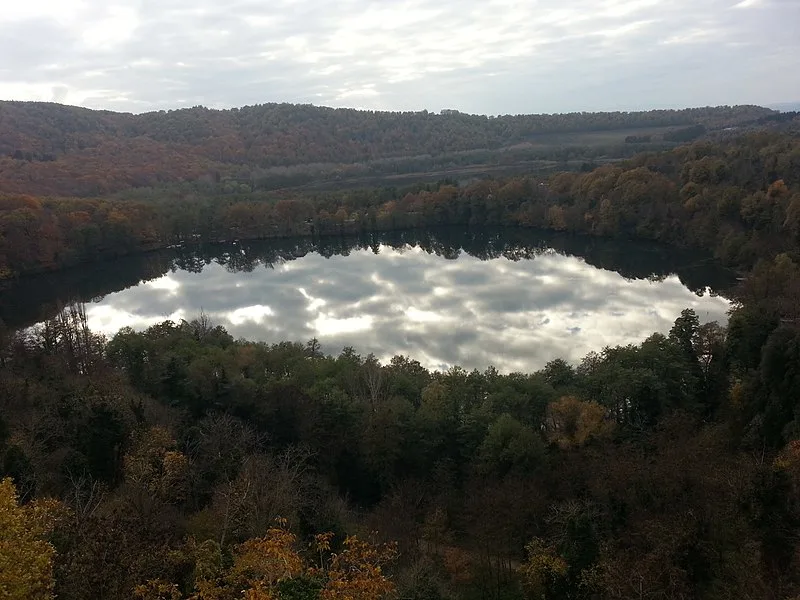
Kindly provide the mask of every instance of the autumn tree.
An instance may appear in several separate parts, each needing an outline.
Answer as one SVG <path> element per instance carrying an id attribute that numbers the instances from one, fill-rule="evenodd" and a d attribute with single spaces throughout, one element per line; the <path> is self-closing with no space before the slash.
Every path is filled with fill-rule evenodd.
<path id="1" fill-rule="evenodd" d="M 545 427 L 549 441 L 555 443 L 562 448 L 580 447 L 593 438 L 602 438 L 607 436 L 613 428 L 614 422 L 607 418 L 606 409 L 596 402 L 587 402 L 571 396 L 565 396 L 548 405 Z"/>
<path id="2" fill-rule="evenodd" d="M 54 579 L 53 574 L 54 547 L 47 538 L 62 510 L 57 502 L 50 500 L 38 500 L 23 506 L 19 506 L 16 490 L 10 479 L 3 479 L 0 483 L 0 597 L 12 600 L 44 600 L 53 598 Z"/>
<path id="3" fill-rule="evenodd" d="M 392 544 L 375 544 L 361 540 L 354 536 L 347 536 L 338 551 L 332 551 L 333 533 L 316 535 L 306 554 L 299 550 L 297 537 L 287 529 L 284 521 L 280 520 L 262 537 L 249 539 L 233 549 L 232 563 L 228 568 L 223 565 L 219 547 L 212 542 L 199 544 L 190 539 L 183 551 L 192 566 L 193 591 L 187 596 L 187 600 L 225 600 L 244 597 L 248 600 L 267 600 L 275 598 L 319 598 L 323 600 L 380 600 L 389 596 L 394 590 L 394 585 L 384 572 L 384 568 L 396 558 L 396 547 Z M 137 587 L 134 594 L 141 600 L 181 600 L 180 586 L 163 580 L 151 580 Z"/>
<path id="4" fill-rule="evenodd" d="M 557 592 L 557 586 L 566 576 L 568 568 L 566 561 L 551 547 L 546 544 L 543 540 L 536 538 L 526 545 L 527 559 L 519 568 L 526 596 L 532 600 L 545 600 L 558 597 Z"/>
<path id="5" fill-rule="evenodd" d="M 141 433 L 135 447 L 125 456 L 124 463 L 126 481 L 135 489 L 135 497 L 145 504 L 149 498 L 156 498 L 165 502 L 179 502 L 184 499 L 187 492 L 188 459 L 185 455 L 175 449 L 175 441 L 166 429 L 160 427 L 154 427 L 149 430 Z"/>

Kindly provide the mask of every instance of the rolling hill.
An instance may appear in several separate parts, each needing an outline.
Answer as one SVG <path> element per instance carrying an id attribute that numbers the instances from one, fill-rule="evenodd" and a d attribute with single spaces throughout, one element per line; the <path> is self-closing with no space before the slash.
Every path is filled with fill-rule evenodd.
<path id="1" fill-rule="evenodd" d="M 392 113 L 285 104 L 266 104 L 227 110 L 211 110 L 204 107 L 136 114 L 92 110 L 50 103 L 0 102 L 0 191 L 41 195 L 97 196 L 129 188 L 150 187 L 185 181 L 238 181 L 254 187 L 277 187 L 307 183 L 322 178 L 428 172 L 446 167 L 519 162 L 534 159 L 569 159 L 565 147 L 591 147 L 597 150 L 587 155 L 626 155 L 656 142 L 664 143 L 675 130 L 698 128 L 712 130 L 747 124 L 772 114 L 771 110 L 754 106 L 715 107 L 637 112 L 553 114 L 488 117 L 451 111 Z"/>

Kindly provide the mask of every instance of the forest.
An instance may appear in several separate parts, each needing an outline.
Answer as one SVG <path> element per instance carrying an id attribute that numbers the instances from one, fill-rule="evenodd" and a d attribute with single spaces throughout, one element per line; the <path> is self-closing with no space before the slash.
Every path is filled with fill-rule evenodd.
<path id="1" fill-rule="evenodd" d="M 34 273 L 78 264 L 87 270 L 103 259 L 222 240 L 301 237 L 318 248 L 346 235 L 376 236 L 449 224 L 474 233 L 498 226 L 545 228 L 576 239 L 643 239 L 707 251 L 742 274 L 727 325 L 701 322 L 692 310 L 683 311 L 667 334 L 653 334 L 638 345 L 599 348 L 574 365 L 554 357 L 540 372 L 500 374 L 496 369 L 429 371 L 411 356 L 397 356 L 384 364 L 349 347 L 334 357 L 321 353 L 317 339 L 268 344 L 237 340 L 206 317 L 157 324 L 143 331 L 124 329 L 107 339 L 90 331 L 81 303 L 69 304 L 33 328 L 0 327 L 0 596 L 16 599 L 389 599 L 793 599 L 800 597 L 800 261 L 800 140 L 793 119 L 781 125 L 682 145 L 585 170 L 354 190 L 274 191 L 232 186 L 222 180 L 170 181 L 123 190 L 112 197 L 67 197 L 7 188 L 0 199 L 0 272 L 10 286 Z M 122 135 L 119 123 L 139 124 L 135 117 L 76 111 L 68 116 L 95 136 Z M 682 130 L 696 126 L 677 113 L 657 117 Z M 497 242 L 496 252 L 523 252 L 509 240 Z M 572 116 L 601 124 L 622 117 Z M 42 119 L 26 129 L 64 126 Z M 518 117 L 489 123 L 537 123 Z M 333 111 L 332 120 L 356 117 Z M 392 120 L 376 113 L 375 124 Z"/>
<path id="2" fill-rule="evenodd" d="M 573 160 L 592 160 L 602 157 L 625 157 L 647 148 L 658 149 L 693 139 L 703 132 L 765 124 L 763 120 L 781 113 L 754 106 L 716 107 L 624 113 L 584 113 L 487 117 L 450 111 L 391 113 L 283 104 L 268 104 L 221 111 L 200 107 L 135 115 L 32 102 L 0 102 L 0 191 L 57 196 L 99 196 L 130 188 L 202 180 L 259 189 L 275 189 L 322 180 L 334 182 L 356 176 L 395 175 L 400 173 L 435 172 L 478 164 L 483 172 L 512 164 L 533 162 L 543 168 Z M 631 134 L 651 136 L 649 142 L 625 143 Z"/>
<path id="3" fill-rule="evenodd" d="M 702 140 L 667 151 L 639 154 L 628 160 L 587 171 L 560 172 L 546 177 L 535 175 L 480 179 L 460 185 L 457 181 L 336 191 L 296 192 L 265 192 L 211 183 L 197 182 L 128 190 L 123 197 L 71 198 L 0 193 L 0 279 L 182 244 L 297 236 L 334 236 L 455 224 L 475 228 L 507 224 L 616 238 L 638 238 L 704 249 L 734 268 L 749 269 L 761 258 L 796 250 L 800 224 L 800 119 L 796 130 L 754 132 L 716 142 Z"/>

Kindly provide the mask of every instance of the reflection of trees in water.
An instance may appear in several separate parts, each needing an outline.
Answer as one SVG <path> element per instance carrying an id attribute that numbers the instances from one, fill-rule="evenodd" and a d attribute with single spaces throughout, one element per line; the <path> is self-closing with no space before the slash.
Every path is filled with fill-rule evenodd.
<path id="1" fill-rule="evenodd" d="M 647 279 L 658 282 L 675 273 L 687 288 L 701 294 L 708 288 L 718 293 L 730 292 L 734 282 L 733 274 L 702 255 L 665 246 L 581 236 L 532 231 L 528 229 L 503 229 L 470 231 L 452 228 L 424 231 L 405 231 L 380 233 L 359 237 L 343 237 L 318 239 L 276 240 L 244 243 L 240 247 L 242 252 L 234 254 L 235 260 L 217 255 L 214 260 L 235 270 L 252 270 L 258 263 L 269 265 L 291 260 L 315 252 L 327 258 L 334 256 L 347 256 L 352 250 L 369 250 L 378 255 L 381 244 L 400 252 L 407 247 L 418 247 L 426 252 L 451 260 L 457 259 L 462 252 L 481 260 L 504 258 L 514 261 L 530 260 L 542 255 L 553 253 L 581 258 L 589 265 L 618 273 L 627 279 Z"/>
<path id="2" fill-rule="evenodd" d="M 421 231 L 415 230 L 375 233 L 358 237 L 304 238 L 276 239 L 160 251 L 47 275 L 26 278 L 0 292 L 0 319 L 12 327 L 26 326 L 52 316 L 63 306 L 72 301 L 89 301 L 177 270 L 199 273 L 212 262 L 222 265 L 230 272 L 251 272 L 259 267 L 272 268 L 315 252 L 324 257 L 347 256 L 353 251 L 370 251 L 378 255 L 382 245 L 400 252 L 412 246 L 449 260 L 455 260 L 463 253 L 481 260 L 504 258 L 512 261 L 529 260 L 550 253 L 579 257 L 591 266 L 617 272 L 625 278 L 660 281 L 675 273 L 684 286 L 701 295 L 709 288 L 715 293 L 729 292 L 735 282 L 733 274 L 704 256 L 666 246 L 512 228 L 468 230 L 457 227 Z"/>
<path id="3" fill-rule="evenodd" d="M 14 282 L 7 282 L 5 287 L 0 289 L 0 321 L 13 328 L 24 327 L 54 316 L 64 307 L 75 301 L 88 302 L 103 298 L 107 294 L 123 290 L 162 276 L 168 272 L 184 268 L 178 265 L 174 251 L 162 251 L 132 256 L 112 261 L 100 262 L 49 274 L 22 278 Z"/>
<path id="4" fill-rule="evenodd" d="M 188 254 L 180 254 L 173 259 L 173 266 L 172 271 L 181 270 L 193 273 L 200 273 L 207 265 L 211 263 L 211 258 L 205 257 L 197 253 L 190 253 Z"/>

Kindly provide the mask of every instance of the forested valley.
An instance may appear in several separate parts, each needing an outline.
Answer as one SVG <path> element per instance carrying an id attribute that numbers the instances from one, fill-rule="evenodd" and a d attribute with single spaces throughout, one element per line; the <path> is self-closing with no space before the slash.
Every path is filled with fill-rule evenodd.
<path id="1" fill-rule="evenodd" d="M 643 239 L 707 251 L 742 275 L 727 324 L 704 323 L 687 308 L 667 334 L 654 334 L 637 345 L 599 348 L 574 365 L 555 357 L 539 372 L 502 374 L 495 369 L 429 371 L 412 356 L 397 356 L 384 364 L 349 347 L 334 356 L 321 353 L 318 340 L 289 340 L 274 345 L 236 339 L 205 316 L 119 332 L 108 339 L 90 331 L 82 304 L 69 304 L 33 328 L 0 328 L 0 596 L 16 599 L 384 599 L 792 599 L 800 597 L 800 144 L 795 115 L 777 120 L 761 108 L 689 115 L 682 111 L 636 117 L 648 126 L 726 128 L 765 119 L 760 124 L 586 169 L 350 190 L 273 190 L 190 171 L 177 177 L 92 188 L 81 186 L 106 172 L 101 163 L 79 162 L 73 143 L 116 164 L 113 156 L 154 161 L 146 148 L 168 129 L 138 130 L 146 121 L 131 116 L 77 111 L 67 122 L 85 121 L 79 133 L 51 119 L 19 116 L 62 113 L 3 104 L 2 119 L 17 119 L 20 138 L 6 148 L 23 167 L 14 177 L 0 176 L 0 275 L 10 287 L 34 273 L 79 265 L 85 270 L 108 258 L 200 243 L 299 236 L 321 245 L 350 234 L 369 239 L 410 229 L 449 225 L 476 232 L 499 226 L 541 228 L 580 238 Z M 485 147 L 526 136 L 532 127 L 604 129 L 606 122 L 633 117 L 586 115 L 487 119 L 481 130 L 477 116 L 414 114 L 413 118 L 474 125 Z M 409 147 L 428 134 L 445 152 L 468 149 L 466 142 L 421 127 Z M 359 114 L 322 111 L 334 140 Z M 67 164 L 66 185 L 26 170 Z M 107 139 L 134 140 L 142 152 L 112 151 Z M 245 118 L 239 114 L 215 113 L 205 124 Z M 64 147 L 45 147 L 34 140 L 64 138 Z M 189 136 L 168 141 L 208 150 Z M 374 124 L 393 122 L 390 115 L 374 114 Z M 183 136 L 199 129 L 189 122 Z"/>

